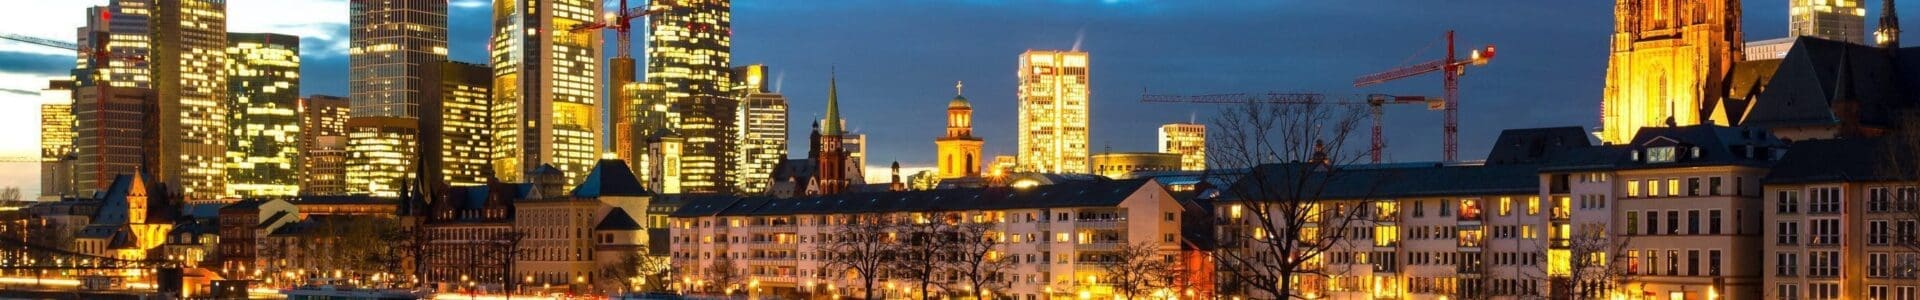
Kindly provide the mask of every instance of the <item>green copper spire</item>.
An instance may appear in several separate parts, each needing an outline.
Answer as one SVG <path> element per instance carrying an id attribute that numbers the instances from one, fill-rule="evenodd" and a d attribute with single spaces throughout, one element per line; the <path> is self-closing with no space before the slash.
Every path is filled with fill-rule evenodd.
<path id="1" fill-rule="evenodd" d="M 830 82 L 827 108 L 824 119 L 821 125 L 821 134 L 825 136 L 839 136 L 842 134 L 841 127 L 841 119 L 838 111 L 837 98 L 837 75 L 830 75 Z"/>

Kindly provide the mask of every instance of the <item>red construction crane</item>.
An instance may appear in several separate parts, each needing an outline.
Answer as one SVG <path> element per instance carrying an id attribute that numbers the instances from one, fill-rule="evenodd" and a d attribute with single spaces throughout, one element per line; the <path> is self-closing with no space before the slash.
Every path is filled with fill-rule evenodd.
<path id="1" fill-rule="evenodd" d="M 1327 101 L 1325 94 L 1311 93 L 1269 93 L 1252 95 L 1244 93 L 1197 95 L 1192 96 L 1147 94 L 1143 93 L 1141 101 L 1145 103 L 1186 103 L 1231 104 L 1254 102 L 1274 104 L 1307 104 L 1364 105 L 1368 107 L 1372 124 L 1371 133 L 1370 155 L 1373 163 L 1380 163 L 1385 145 L 1383 137 L 1383 106 L 1390 104 L 1427 104 L 1431 108 L 1437 108 L 1443 100 L 1422 96 L 1399 96 L 1380 94 L 1365 95 L 1365 101 L 1353 101 L 1345 100 Z"/>
<path id="2" fill-rule="evenodd" d="M 96 101 L 98 113 L 104 113 L 107 108 L 107 99 L 112 85 L 106 82 L 110 79 L 106 70 L 110 60 L 120 60 L 132 62 L 141 62 L 146 60 L 143 56 L 112 53 L 110 47 L 106 46 L 111 43 L 108 33 L 103 31 L 91 32 L 93 41 L 103 46 L 92 48 L 82 47 L 76 44 L 67 42 L 8 33 L 0 33 L 0 39 L 10 40 L 54 48 L 78 51 L 89 56 L 89 66 L 94 72 Z M 107 162 L 107 155 L 101 153 L 97 156 L 100 161 L 96 163 L 96 187 L 103 189 L 109 184 L 106 170 Z M 104 150 L 106 146 L 106 125 L 95 125 L 97 146 Z M 110 14 L 103 11 L 99 16 L 102 24 L 109 24 Z"/>
<path id="3" fill-rule="evenodd" d="M 631 20 L 638 18 L 674 11 L 673 9 L 663 9 L 649 10 L 643 7 L 628 8 L 627 0 L 619 0 L 620 7 L 618 12 L 609 14 L 604 21 L 574 25 L 570 30 L 574 33 L 603 28 L 615 31 L 617 39 L 616 52 L 618 58 L 630 58 L 630 42 Z"/>
<path id="4" fill-rule="evenodd" d="M 1455 161 L 1457 157 L 1457 135 L 1458 125 L 1457 114 L 1459 101 L 1458 90 L 1458 78 L 1464 74 L 1465 67 L 1482 65 L 1488 62 L 1495 54 L 1495 47 L 1490 44 L 1481 49 L 1471 51 L 1469 56 L 1462 58 L 1456 57 L 1454 42 L 1454 31 L 1448 30 L 1445 35 L 1447 46 L 1446 57 L 1430 61 L 1371 74 L 1363 75 L 1355 79 L 1353 85 L 1357 87 L 1363 87 L 1438 71 L 1443 71 L 1444 101 L 1444 161 Z"/>

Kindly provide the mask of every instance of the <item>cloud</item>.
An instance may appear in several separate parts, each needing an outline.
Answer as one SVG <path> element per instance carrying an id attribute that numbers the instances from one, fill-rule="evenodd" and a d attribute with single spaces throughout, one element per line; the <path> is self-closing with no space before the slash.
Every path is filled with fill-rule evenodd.
<path id="1" fill-rule="evenodd" d="M 39 76 L 57 76 L 66 75 L 74 66 L 75 58 L 70 52 L 64 55 L 0 51 L 0 72 L 33 74 Z"/>
<path id="2" fill-rule="evenodd" d="M 322 56 L 345 55 L 348 48 L 349 37 L 347 33 L 349 8 L 345 0 L 278 0 L 274 1 L 227 1 L 228 31 L 233 32 L 266 32 L 302 36 L 302 56 L 317 55 Z"/>
<path id="3" fill-rule="evenodd" d="M 487 7 L 490 3 L 488 1 L 476 0 L 455 0 L 449 2 L 449 7 L 459 9 L 470 9 Z"/>
<path id="4" fill-rule="evenodd" d="M 40 92 L 34 91 L 21 89 L 7 88 L 0 88 L 0 93 L 12 94 L 16 95 L 29 96 L 38 96 Z"/>

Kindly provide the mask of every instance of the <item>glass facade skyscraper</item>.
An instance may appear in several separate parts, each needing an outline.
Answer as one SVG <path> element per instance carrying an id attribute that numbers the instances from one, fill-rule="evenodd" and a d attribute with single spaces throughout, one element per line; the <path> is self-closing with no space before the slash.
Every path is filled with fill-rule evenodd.
<path id="1" fill-rule="evenodd" d="M 272 196 L 293 196 L 299 193 L 299 153 L 300 121 L 297 113 L 300 89 L 300 44 L 297 36 L 263 33 L 228 33 L 226 73 L 228 77 L 228 136 L 226 182 L 227 194 L 245 197 Z"/>
<path id="2" fill-rule="evenodd" d="M 735 193 L 740 161 L 736 159 L 739 150 L 738 123 L 740 100 L 733 93 L 730 62 L 731 36 L 731 5 L 729 0 L 653 0 L 648 8 L 668 11 L 651 17 L 646 52 L 647 71 L 638 91 L 633 112 L 638 133 L 670 130 L 686 140 L 679 163 L 682 186 L 686 193 Z M 646 143 L 637 136 L 623 143 Z"/>
<path id="3" fill-rule="evenodd" d="M 1021 171 L 1047 173 L 1086 173 L 1090 172 L 1088 151 L 1090 119 L 1089 56 L 1085 51 L 1030 50 L 1020 55 L 1019 84 L 1018 94 L 1019 100 L 1018 162 Z"/>
<path id="4" fill-rule="evenodd" d="M 601 37 L 598 31 L 571 31 L 574 26 L 600 21 L 602 9 L 598 0 L 528 0 L 524 1 L 494 1 L 492 7 L 494 28 L 489 49 L 493 71 L 492 98 L 492 162 L 495 175 L 504 181 L 522 181 L 525 174 L 545 164 L 550 164 L 567 175 L 569 185 L 587 174 L 600 157 L 601 115 Z"/>
<path id="5" fill-rule="evenodd" d="M 350 95 L 352 119 L 349 123 L 347 163 L 348 188 L 352 193 L 382 196 L 395 196 L 402 181 L 414 173 L 415 161 L 424 159 L 431 173 L 439 173 L 437 128 L 422 125 L 439 117 L 437 109 L 440 97 L 434 94 L 441 84 L 431 79 L 439 70 L 436 63 L 447 59 L 447 0 L 352 0 L 350 4 Z"/>
<path id="6" fill-rule="evenodd" d="M 157 154 L 157 162 L 151 171 L 162 182 L 191 200 L 209 200 L 223 197 L 227 191 L 225 186 L 228 106 L 226 66 L 227 31 L 226 0 L 155 0 L 151 10 L 151 71 L 157 98 L 158 141 L 151 151 Z"/>

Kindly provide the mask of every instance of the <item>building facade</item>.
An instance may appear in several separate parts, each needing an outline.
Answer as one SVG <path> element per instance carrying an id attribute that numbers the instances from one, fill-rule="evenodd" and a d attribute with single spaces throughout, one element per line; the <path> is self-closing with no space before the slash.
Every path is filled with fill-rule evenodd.
<path id="1" fill-rule="evenodd" d="M 229 33 L 226 40 L 231 44 L 226 50 L 227 58 L 228 128 L 226 182 L 226 194 L 244 197 L 275 196 L 294 196 L 299 194 L 301 157 L 297 141 L 301 135 L 300 119 L 297 113 L 300 94 L 300 39 L 295 36 L 265 33 Z"/>
<path id="2" fill-rule="evenodd" d="M 1206 152 L 1206 126 L 1202 124 L 1189 122 L 1177 122 L 1163 125 L 1159 128 L 1157 138 L 1160 153 L 1173 153 L 1181 155 L 1181 170 L 1190 171 L 1201 171 L 1207 169 Z"/>
<path id="3" fill-rule="evenodd" d="M 1789 3 L 1789 37 L 1808 36 L 1863 45 L 1866 41 L 1865 6 L 1861 0 L 1794 0 Z"/>
<path id="4" fill-rule="evenodd" d="M 741 100 L 737 114 L 738 132 L 734 133 L 738 140 L 738 153 L 734 159 L 738 164 L 735 185 L 743 195 L 765 193 L 771 184 L 771 175 L 775 166 L 787 157 L 789 114 L 789 104 L 785 96 L 771 90 L 767 84 L 768 69 L 765 65 L 756 64 L 733 68 L 733 87 L 736 91 L 734 95 Z"/>
<path id="5" fill-rule="evenodd" d="M 227 60 L 226 2 L 222 0 L 155 0 L 151 10 L 151 68 L 156 101 L 158 143 L 152 149 L 158 161 L 151 169 L 157 180 L 195 200 L 218 199 L 226 194 L 225 182 L 228 127 L 228 77 L 224 70 Z"/>
<path id="6" fill-rule="evenodd" d="M 1797 142 L 1766 177 L 1761 211 L 1764 220 L 1760 244 L 1764 250 L 1757 254 L 1765 259 L 1760 268 L 1765 275 L 1764 296 L 1773 299 L 1920 299 L 1920 284 L 1916 264 L 1920 264 L 1920 254 L 1913 250 L 1916 233 L 1916 188 L 1911 171 L 1896 171 L 1883 159 L 1911 146 L 1891 144 L 1889 139 L 1858 139 Z"/>
<path id="7" fill-rule="evenodd" d="M 152 39 L 150 22 L 154 7 L 154 0 L 114 0 L 103 6 L 88 7 L 86 25 L 78 30 L 76 44 L 84 48 L 106 47 L 114 55 L 124 57 L 147 57 L 151 55 Z M 109 75 L 103 80 L 116 87 L 152 88 L 151 59 L 139 60 L 114 59 L 106 62 L 104 67 Z M 96 69 L 91 56 L 82 52 L 78 57 L 76 69 Z M 92 85 L 95 79 L 90 76 L 76 76 L 76 85 Z"/>
<path id="8" fill-rule="evenodd" d="M 155 95 L 153 90 L 143 88 L 102 86 L 76 87 L 73 109 L 75 137 L 75 188 L 79 195 L 89 195 L 107 189 L 116 175 L 135 173 L 161 157 L 150 151 L 151 143 L 159 142 L 152 135 L 157 128 L 149 127 L 153 112 Z"/>
<path id="9" fill-rule="evenodd" d="M 602 6 L 598 1 L 576 0 L 539 0 L 532 1 L 500 2 L 493 6 L 494 29 L 489 49 L 493 74 L 492 95 L 493 127 L 492 138 L 494 175 L 508 182 L 523 180 L 527 173 L 542 165 L 552 165 L 571 178 L 583 176 L 599 158 L 601 140 L 601 37 L 597 31 L 571 31 L 572 26 L 601 20 Z"/>
<path id="10" fill-rule="evenodd" d="M 972 135 L 972 108 L 970 103 L 962 94 L 963 85 L 956 82 L 956 95 L 947 105 L 947 118 L 945 135 L 936 140 L 937 178 L 943 179 L 971 177 L 980 177 L 984 158 L 980 155 L 985 142 L 980 138 Z"/>
<path id="11" fill-rule="evenodd" d="M 345 98 L 321 95 L 312 95 L 300 99 L 299 111 L 301 126 L 301 136 L 299 141 L 301 168 L 304 173 L 301 177 L 301 194 L 306 195 L 331 196 L 347 194 L 346 171 L 347 121 L 350 117 L 350 101 Z"/>
<path id="12" fill-rule="evenodd" d="M 491 170 L 492 134 L 490 103 L 491 99 L 491 70 L 484 65 L 447 61 L 439 63 L 437 102 L 438 114 L 423 121 L 428 127 L 438 127 L 439 143 L 426 149 L 438 149 L 438 155 L 426 157 L 430 169 L 426 171 L 427 176 L 439 176 L 444 184 L 469 186 L 484 184 Z"/>
<path id="13" fill-rule="evenodd" d="M 40 91 L 40 125 L 39 129 L 40 149 L 40 194 L 36 196 L 46 199 L 53 199 L 71 192 L 73 175 L 69 164 L 62 163 L 75 153 L 75 120 L 73 108 L 74 84 L 73 80 L 50 80 L 47 88 Z"/>
<path id="14" fill-rule="evenodd" d="M 1048 173 L 1088 173 L 1090 117 L 1089 57 L 1087 53 L 1079 51 L 1029 50 L 1020 55 L 1019 82 L 1019 161 L 1022 171 Z"/>
<path id="15" fill-rule="evenodd" d="M 1732 125 L 1722 116 L 1712 116 L 1712 101 L 1722 98 L 1724 89 L 1721 85 L 1732 64 L 1745 59 L 1739 49 L 1743 42 L 1739 1 L 1720 0 L 1691 2 L 1636 0 L 1617 0 L 1615 6 L 1615 24 L 1603 98 L 1601 140 L 1614 143 L 1627 143 L 1639 128 L 1673 124 L 1679 126 L 1702 124 Z"/>
<path id="16" fill-rule="evenodd" d="M 649 17 L 647 40 L 645 77 L 630 108 L 635 133 L 651 133 L 664 129 L 674 131 L 685 140 L 679 161 L 681 186 L 688 193 L 733 193 L 741 162 L 734 159 L 740 149 L 736 113 L 740 111 L 741 101 L 732 94 L 731 64 L 731 0 L 674 0 L 650 2 L 650 9 L 669 11 Z M 638 153 L 647 153 L 641 134 L 619 143 L 627 143 L 633 157 L 622 157 L 629 161 L 641 161 Z"/>
<path id="17" fill-rule="evenodd" d="M 352 193 L 394 197 L 406 175 L 412 174 L 416 157 L 438 158 L 443 140 L 437 135 L 441 128 L 426 126 L 426 122 L 441 118 L 439 109 L 442 97 L 436 94 L 443 84 L 435 80 L 442 71 L 437 63 L 447 60 L 447 2 L 430 0 L 356 0 L 349 3 L 350 24 L 349 79 L 352 118 L 348 140 L 348 165 L 349 189 Z M 431 175 L 439 175 L 445 167 L 440 159 L 428 159 L 426 164 Z"/>
<path id="18" fill-rule="evenodd" d="M 1094 171 L 1092 174 L 1104 176 L 1110 178 L 1125 178 L 1136 172 L 1153 172 L 1176 171 L 1182 170 L 1184 165 L 1183 155 L 1172 153 L 1148 152 L 1110 152 L 1092 155 L 1090 159 Z"/>

